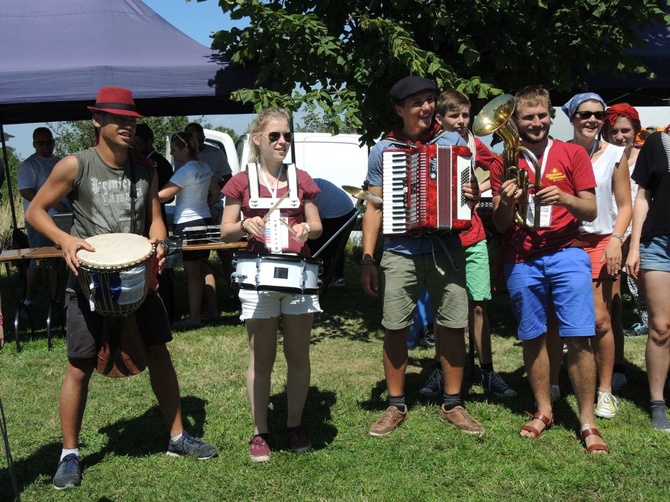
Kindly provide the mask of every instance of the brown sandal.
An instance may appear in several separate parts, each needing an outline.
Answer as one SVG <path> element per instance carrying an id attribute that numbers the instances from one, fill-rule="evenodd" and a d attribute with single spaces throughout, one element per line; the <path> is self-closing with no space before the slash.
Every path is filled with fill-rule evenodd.
<path id="1" fill-rule="evenodd" d="M 539 438 L 548 430 L 554 425 L 554 421 L 543 414 L 539 412 L 532 414 L 529 412 L 525 413 L 534 420 L 535 419 L 539 420 L 544 423 L 544 427 L 540 432 L 534 427 L 528 424 L 521 427 L 521 431 L 529 432 L 534 436 L 525 436 L 521 435 L 522 437 L 526 437 L 530 439 L 535 439 Z"/>
<path id="2" fill-rule="evenodd" d="M 581 431 L 581 435 L 582 443 L 585 449 L 585 453 L 592 454 L 601 451 L 609 454 L 609 447 L 605 444 L 593 444 L 589 446 L 586 445 L 586 438 L 593 435 L 600 437 L 602 440 L 602 436 L 600 432 L 596 427 L 592 427 L 588 425 L 583 429 Z"/>

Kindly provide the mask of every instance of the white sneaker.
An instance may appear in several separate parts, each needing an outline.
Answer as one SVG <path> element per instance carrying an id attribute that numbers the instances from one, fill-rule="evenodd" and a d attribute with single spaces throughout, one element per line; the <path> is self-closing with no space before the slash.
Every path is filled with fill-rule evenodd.
<path id="1" fill-rule="evenodd" d="M 614 418 L 618 410 L 618 399 L 609 392 L 604 392 L 598 391 L 598 396 L 597 403 L 595 411 L 595 416 L 602 418 Z"/>

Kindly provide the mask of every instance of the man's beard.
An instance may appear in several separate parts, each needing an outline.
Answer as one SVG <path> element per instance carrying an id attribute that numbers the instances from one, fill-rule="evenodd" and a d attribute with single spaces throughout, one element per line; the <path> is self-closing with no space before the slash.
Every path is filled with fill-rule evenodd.
<path id="1" fill-rule="evenodd" d="M 543 142 L 547 138 L 548 134 L 548 130 L 544 129 L 535 133 L 531 134 L 526 130 L 520 130 L 519 135 L 520 139 L 525 143 L 530 144 L 537 144 Z"/>

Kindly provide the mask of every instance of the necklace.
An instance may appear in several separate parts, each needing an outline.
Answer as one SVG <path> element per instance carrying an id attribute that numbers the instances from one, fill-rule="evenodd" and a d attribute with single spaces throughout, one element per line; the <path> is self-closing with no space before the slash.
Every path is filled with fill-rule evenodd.
<path id="1" fill-rule="evenodd" d="M 260 173 L 266 186 L 270 192 L 273 198 L 277 198 L 277 190 L 278 184 L 283 172 L 284 164 L 281 165 L 277 174 L 274 180 L 274 183 L 270 183 L 264 168 L 257 163 L 257 169 Z"/>

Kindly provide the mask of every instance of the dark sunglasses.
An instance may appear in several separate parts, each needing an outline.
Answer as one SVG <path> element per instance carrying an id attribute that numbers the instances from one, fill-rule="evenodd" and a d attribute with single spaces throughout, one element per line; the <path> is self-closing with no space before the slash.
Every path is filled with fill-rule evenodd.
<path id="1" fill-rule="evenodd" d="M 293 134 L 290 132 L 281 133 L 279 132 L 270 132 L 267 137 L 269 142 L 272 143 L 279 141 L 280 137 L 284 136 L 283 137 L 286 142 L 292 142 Z"/>
<path id="2" fill-rule="evenodd" d="M 46 140 L 42 141 L 35 141 L 35 144 L 39 146 L 48 146 L 54 144 L 55 141 L 53 140 Z"/>
<path id="3" fill-rule="evenodd" d="M 574 114 L 581 120 L 587 120 L 591 118 L 593 116 L 598 120 L 604 120 L 606 117 L 606 113 L 603 111 L 591 112 L 593 111 L 578 111 Z"/>

